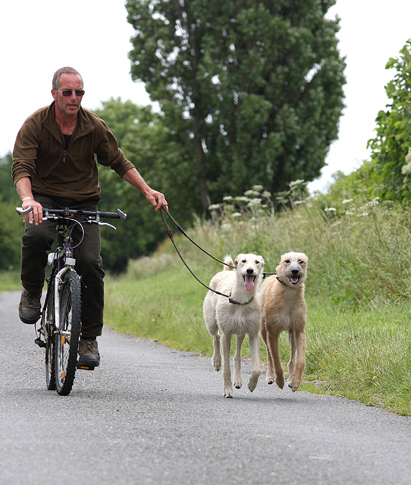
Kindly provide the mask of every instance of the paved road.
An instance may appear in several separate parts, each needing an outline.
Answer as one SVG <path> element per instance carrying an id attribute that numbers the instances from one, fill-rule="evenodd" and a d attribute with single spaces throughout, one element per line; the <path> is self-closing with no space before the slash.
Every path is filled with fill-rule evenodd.
<path id="1" fill-rule="evenodd" d="M 93 372 L 78 371 L 72 393 L 67 398 L 45 389 L 43 351 L 34 345 L 34 329 L 20 322 L 17 315 L 18 293 L 0 293 L 0 482 L 4 485 L 93 484 L 259 484 L 315 485 L 326 484 L 411 484 L 411 420 L 341 398 L 286 391 L 266 385 L 263 376 L 252 395 L 245 386 L 236 392 L 234 399 L 222 398 L 222 375 L 213 370 L 210 359 L 162 347 L 152 342 L 121 335 L 106 329 L 100 340 L 101 366 Z M 244 372 L 246 381 L 251 369 L 246 365 Z"/>

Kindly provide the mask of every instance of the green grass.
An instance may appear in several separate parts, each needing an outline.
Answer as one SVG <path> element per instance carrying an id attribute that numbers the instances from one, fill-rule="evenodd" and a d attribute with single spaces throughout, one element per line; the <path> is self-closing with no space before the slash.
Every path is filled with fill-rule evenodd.
<path id="1" fill-rule="evenodd" d="M 344 201 L 327 211 L 329 204 L 320 199 L 316 201 L 307 201 L 293 210 L 277 216 L 263 211 L 249 213 L 245 210 L 235 216 L 226 208 L 209 223 L 200 222 L 188 233 L 198 244 L 220 259 L 226 254 L 236 255 L 241 252 L 253 252 L 264 256 L 266 271 L 273 272 L 282 253 L 291 250 L 306 252 L 309 258 L 306 294 L 308 309 L 306 367 L 301 390 L 343 396 L 404 415 L 411 415 L 411 308 L 410 304 L 411 244 L 411 213 L 406 207 L 384 204 Z M 151 339 L 180 350 L 189 350 L 208 356 L 212 355 L 212 340 L 206 329 L 202 314 L 202 304 L 207 290 L 194 279 L 181 262 L 168 240 L 152 258 L 130 262 L 128 274 L 118 279 L 107 278 L 105 323 L 120 331 Z M 207 284 L 220 267 L 180 235 L 175 240 L 186 261 L 200 279 Z M 279 343 L 284 369 L 289 358 L 288 337 L 284 332 Z M 265 347 L 262 343 L 261 357 L 265 361 Z M 247 339 L 243 355 L 248 356 Z"/>
<path id="2" fill-rule="evenodd" d="M 20 276 L 18 271 L 0 271 L 0 291 L 18 291 L 22 289 L 21 285 Z"/>

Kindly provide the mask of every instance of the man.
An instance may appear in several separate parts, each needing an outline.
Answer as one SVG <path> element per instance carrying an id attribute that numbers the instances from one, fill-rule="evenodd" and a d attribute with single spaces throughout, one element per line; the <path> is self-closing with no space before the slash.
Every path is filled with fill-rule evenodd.
<path id="1" fill-rule="evenodd" d="M 164 195 L 150 188 L 143 178 L 119 148 L 116 139 L 104 122 L 80 105 L 85 92 L 81 75 L 70 66 L 57 70 L 53 77 L 51 94 L 54 100 L 50 106 L 38 110 L 25 121 L 17 136 L 13 153 L 12 178 L 24 209 L 32 205 L 33 209 L 24 219 L 25 231 L 22 237 L 21 276 L 23 290 L 19 307 L 19 316 L 24 323 L 35 324 L 40 316 L 40 301 L 45 275 L 45 267 L 47 263 L 47 251 L 51 249 L 55 234 L 54 223 L 42 220 L 43 208 L 69 208 L 96 211 L 100 195 L 96 157 L 98 163 L 110 167 L 121 177 L 141 192 L 157 211 L 163 207 L 167 210 L 168 206 Z M 87 368 L 99 366 L 100 358 L 96 337 L 102 334 L 104 298 L 104 274 L 100 252 L 100 233 L 98 224 L 85 225 L 86 234 L 82 243 L 76 250 L 76 268 L 82 279 L 82 334 L 79 347 L 79 363 Z"/>

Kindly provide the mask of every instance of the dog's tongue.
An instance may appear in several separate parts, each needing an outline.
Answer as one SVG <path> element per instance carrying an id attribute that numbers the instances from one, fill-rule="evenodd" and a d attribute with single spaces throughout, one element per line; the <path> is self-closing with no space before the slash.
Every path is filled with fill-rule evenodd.
<path id="1" fill-rule="evenodd" d="M 298 283 L 299 279 L 298 277 L 291 277 L 291 282 L 294 284 Z"/>
<path id="2" fill-rule="evenodd" d="M 253 289 L 254 285 L 254 280 L 253 276 L 249 275 L 246 275 L 245 278 L 245 286 L 246 290 L 251 291 Z"/>

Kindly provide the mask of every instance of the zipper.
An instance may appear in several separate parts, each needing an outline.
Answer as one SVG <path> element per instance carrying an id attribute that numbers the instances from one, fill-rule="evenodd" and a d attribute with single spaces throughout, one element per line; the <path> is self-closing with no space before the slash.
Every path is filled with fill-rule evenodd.
<path id="1" fill-rule="evenodd" d="M 65 148 L 63 156 L 63 163 L 65 163 L 66 159 L 66 154 L 67 150 Z"/>

